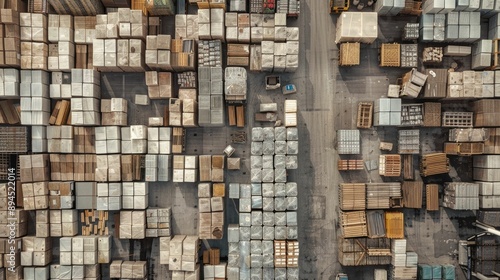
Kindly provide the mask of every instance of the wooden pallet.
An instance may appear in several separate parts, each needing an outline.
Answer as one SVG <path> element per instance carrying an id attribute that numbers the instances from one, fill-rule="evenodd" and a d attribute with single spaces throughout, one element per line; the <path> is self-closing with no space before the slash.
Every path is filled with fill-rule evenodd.
<path id="1" fill-rule="evenodd" d="M 426 210 L 429 211 L 438 211 L 439 209 L 439 185 L 435 184 L 430 184 L 426 185 Z"/>
<path id="2" fill-rule="evenodd" d="M 413 155 L 409 154 L 405 155 L 403 155 L 403 179 L 408 180 L 414 180 L 415 178 L 415 174 L 413 164 Z"/>
<path id="3" fill-rule="evenodd" d="M 366 202 L 366 188 L 365 184 L 359 183 L 344 183 L 339 185 L 339 208 L 344 211 L 349 210 L 364 210 Z"/>
<path id="4" fill-rule="evenodd" d="M 372 124 L 373 112 L 373 103 L 371 102 L 360 102 L 359 104 L 358 102 L 357 121 L 357 128 L 371 128 Z"/>
<path id="5" fill-rule="evenodd" d="M 422 208 L 423 181 L 404 181 L 402 185 L 403 202 L 403 206 L 407 208 L 414 208 L 418 209 Z"/>
<path id="6" fill-rule="evenodd" d="M 390 177 L 397 177 L 401 175 L 401 157 L 400 155 L 388 154 L 383 154 L 385 155 L 380 155 L 379 160 L 379 175 Z"/>
<path id="7" fill-rule="evenodd" d="M 447 154 L 453 155 L 468 156 L 482 154 L 484 153 L 484 143 L 474 143 L 468 142 L 456 143 L 452 143 L 446 142 L 448 143 L 444 143 L 444 152 Z"/>
<path id="8" fill-rule="evenodd" d="M 339 55 L 339 66 L 350 66 L 359 65 L 360 63 L 360 44 L 361 43 L 358 42 L 354 43 L 344 43 L 340 44 Z"/>
<path id="9" fill-rule="evenodd" d="M 341 171 L 362 170 L 364 169 L 363 161 L 361 160 L 339 160 L 338 163 L 338 170 Z"/>
<path id="10" fill-rule="evenodd" d="M 433 153 L 431 154 L 423 155 L 421 160 L 420 167 L 421 175 L 425 177 L 433 175 L 448 173 L 449 171 L 449 161 L 445 153 Z"/>
<path id="11" fill-rule="evenodd" d="M 394 43 L 390 44 L 382 44 L 380 50 L 380 66 L 383 67 L 400 67 L 400 44 Z"/>
<path id="12" fill-rule="evenodd" d="M 440 127 L 441 125 L 441 103 L 437 102 L 426 102 L 424 103 L 424 107 L 423 126 L 426 127 Z"/>
<path id="13" fill-rule="evenodd" d="M 442 126 L 445 127 L 473 127 L 473 113 L 471 112 L 444 112 L 443 115 L 442 122 Z"/>

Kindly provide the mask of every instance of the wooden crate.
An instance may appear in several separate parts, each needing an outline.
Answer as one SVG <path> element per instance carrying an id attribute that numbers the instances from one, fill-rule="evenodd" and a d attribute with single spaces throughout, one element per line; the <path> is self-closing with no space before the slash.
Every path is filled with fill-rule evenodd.
<path id="1" fill-rule="evenodd" d="M 382 44 L 380 50 L 380 66 L 383 67 L 400 67 L 400 44 L 394 43 L 390 44 Z"/>
<path id="2" fill-rule="evenodd" d="M 389 238 L 395 238 L 400 239 L 405 237 L 404 234 L 404 214 L 401 212 L 386 212 L 385 214 L 386 230 L 386 237 Z"/>
<path id="3" fill-rule="evenodd" d="M 401 156 L 399 155 L 390 154 L 386 154 L 384 155 L 380 155 L 379 158 L 379 175 L 391 177 L 397 177 L 401 175 Z"/>
<path id="4" fill-rule="evenodd" d="M 365 184 L 361 183 L 344 183 L 339 185 L 339 201 L 340 199 L 339 208 L 344 211 L 349 210 L 364 210 L 366 203 L 366 188 Z"/>
<path id="5" fill-rule="evenodd" d="M 339 55 L 339 66 L 350 66 L 359 65 L 360 63 L 360 45 L 359 41 L 354 43 L 344 43 L 340 44 Z"/>
<path id="6" fill-rule="evenodd" d="M 357 121 L 357 128 L 371 128 L 372 124 L 373 112 L 373 103 L 371 102 L 360 102 L 359 104 L 358 102 Z"/>
<path id="7" fill-rule="evenodd" d="M 347 237 L 345 238 L 360 237 L 367 236 L 368 232 L 367 233 L 366 218 L 366 211 L 353 211 L 351 212 L 340 212 L 340 221 L 342 232 L 342 236 Z"/>
<path id="8" fill-rule="evenodd" d="M 447 154 L 453 155 L 468 156 L 482 154 L 484 153 L 484 143 L 474 143 L 470 142 L 454 143 L 446 142 L 448 143 L 444 143 L 444 152 Z"/>
<path id="9" fill-rule="evenodd" d="M 426 185 L 426 210 L 429 211 L 438 211 L 439 209 L 439 185 L 435 184 L 430 184 Z"/>
<path id="10" fill-rule="evenodd" d="M 364 169 L 363 161 L 361 160 L 339 160 L 338 163 L 338 170 L 341 171 L 362 170 Z"/>
<path id="11" fill-rule="evenodd" d="M 421 175 L 425 177 L 433 175 L 448 173 L 449 171 L 449 161 L 445 153 L 433 153 L 431 154 L 423 155 L 421 161 L 420 165 L 420 169 Z"/>
<path id="12" fill-rule="evenodd" d="M 422 208 L 423 181 L 404 181 L 402 185 L 403 202 L 403 206 L 407 208 L 414 208 L 418 209 Z"/>

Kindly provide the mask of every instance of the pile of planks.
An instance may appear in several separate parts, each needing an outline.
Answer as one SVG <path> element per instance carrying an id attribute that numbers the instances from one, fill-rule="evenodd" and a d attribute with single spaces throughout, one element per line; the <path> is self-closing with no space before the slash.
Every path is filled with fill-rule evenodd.
<path id="1" fill-rule="evenodd" d="M 426 185 L 426 210 L 429 211 L 438 211 L 439 209 L 439 185 L 435 184 L 430 184 Z"/>
<path id="2" fill-rule="evenodd" d="M 369 128 L 372 126 L 373 106 L 373 102 L 359 102 L 358 104 L 357 119 L 357 128 Z"/>
<path id="3" fill-rule="evenodd" d="M 108 235 L 109 233 L 107 225 L 108 218 L 109 220 L 108 211 L 84 210 L 81 214 L 80 218 L 82 225 L 82 235 L 86 236 L 93 235 Z"/>
<path id="4" fill-rule="evenodd" d="M 338 170 L 341 171 L 362 170 L 364 169 L 363 161 L 361 160 L 339 160 L 338 163 Z"/>
<path id="5" fill-rule="evenodd" d="M 403 179 L 408 180 L 414 180 L 415 176 L 415 174 L 413 164 L 413 155 L 409 154 L 405 155 L 403 155 Z"/>
<path id="6" fill-rule="evenodd" d="M 449 161 L 445 153 L 432 153 L 430 154 L 423 155 L 421 160 L 420 167 L 421 175 L 425 177 L 440 174 L 449 173 Z"/>
<path id="7" fill-rule="evenodd" d="M 366 202 L 366 189 L 365 184 L 361 183 L 343 183 L 339 185 L 339 195 L 340 203 L 339 208 L 345 211 L 348 210 L 364 210 Z"/>
<path id="8" fill-rule="evenodd" d="M 388 183 L 366 183 L 366 198 L 367 196 L 366 203 L 367 201 L 366 208 L 369 209 L 387 209 L 391 208 L 391 199 L 397 198 L 401 198 L 401 188 L 400 183 L 392 183 L 386 182 Z"/>
<path id="9" fill-rule="evenodd" d="M 71 123 L 70 118 L 70 101 L 66 100 L 61 100 L 57 101 L 54 109 L 49 119 L 49 124 L 54 125 L 64 125 L 69 124 Z"/>
<path id="10" fill-rule="evenodd" d="M 423 186 L 423 182 L 421 181 L 404 181 L 402 185 L 403 205 L 404 207 L 409 208 L 414 208 L 418 209 L 422 208 L 422 200 Z"/>
<path id="11" fill-rule="evenodd" d="M 245 109 L 243 105 L 228 105 L 228 111 L 229 125 L 232 126 L 236 126 L 240 128 L 246 127 L 245 126 Z"/>
<path id="12" fill-rule="evenodd" d="M 344 43 L 340 44 L 339 55 L 339 66 L 352 66 L 359 65 L 360 63 L 360 45 L 359 41 L 354 43 Z"/>
<path id="13" fill-rule="evenodd" d="M 379 175 L 390 177 L 397 177 L 401 175 L 401 155 L 389 154 L 379 155 Z"/>
<path id="14" fill-rule="evenodd" d="M 56 12 L 58 14 L 83 15 L 92 15 L 101 14 L 105 13 L 105 11 L 101 1 L 95 0 L 88 0 L 76 2 L 72 0 L 48 0 L 49 3 Z"/>
<path id="15" fill-rule="evenodd" d="M 4 100 L 0 101 L 0 124 L 19 124 L 20 122 L 19 104 L 14 104 L 13 100 Z"/>
<path id="16" fill-rule="evenodd" d="M 386 237 L 389 238 L 395 238 L 393 239 L 400 238 L 398 239 L 404 238 L 404 216 L 403 212 L 386 212 L 385 215 L 386 233 Z"/>
<path id="17" fill-rule="evenodd" d="M 358 237 L 362 237 L 367 236 L 368 232 L 366 222 L 366 211 L 354 211 L 350 212 L 340 212 L 340 223 L 342 232 L 342 236 L 346 238 Z"/>

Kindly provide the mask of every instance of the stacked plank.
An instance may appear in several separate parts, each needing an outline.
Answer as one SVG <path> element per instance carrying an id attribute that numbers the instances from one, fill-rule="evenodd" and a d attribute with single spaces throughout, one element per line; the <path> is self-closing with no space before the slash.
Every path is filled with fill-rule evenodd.
<path id="1" fill-rule="evenodd" d="M 195 51 L 196 41 L 189 39 L 173 39 L 171 43 L 171 61 L 172 69 L 177 72 L 190 71 L 194 71 L 196 63 L 196 58 Z"/>
<path id="2" fill-rule="evenodd" d="M 75 67 L 83 69 L 93 69 L 93 40 L 95 39 L 96 29 L 95 31 L 96 21 L 96 16 L 74 16 L 74 31 L 75 53 Z"/>
<path id="3" fill-rule="evenodd" d="M 439 209 L 439 185 L 435 184 L 430 184 L 426 185 L 426 210 L 429 211 L 438 211 Z"/>
<path id="4" fill-rule="evenodd" d="M 393 177 L 397 177 L 401 175 L 401 156 L 399 155 L 395 155 L 385 154 L 379 156 L 379 173 L 380 175 L 389 177 L 389 176 Z"/>
<path id="5" fill-rule="evenodd" d="M 407 208 L 414 208 L 418 209 L 422 208 L 422 200 L 423 186 L 423 182 L 421 181 L 404 181 L 402 185 L 403 205 Z"/>
<path id="6" fill-rule="evenodd" d="M 4 154 L 17 153 L 25 153 L 28 151 L 28 147 L 27 143 L 28 139 L 28 130 L 26 126 L 0 126 L 0 153 Z"/>
<path id="7" fill-rule="evenodd" d="M 359 183 L 343 183 L 339 185 L 339 192 L 340 206 L 339 204 L 340 209 L 345 211 L 348 210 L 364 210 L 366 202 L 366 189 L 365 184 Z"/>
<path id="8" fill-rule="evenodd" d="M 230 66 L 239 66 L 246 67 L 249 65 L 250 49 L 250 45 L 248 44 L 228 44 L 227 47 L 227 65 Z"/>
<path id="9" fill-rule="evenodd" d="M 450 143 L 446 142 L 448 143 L 444 143 L 444 151 L 446 154 L 453 155 L 468 156 L 482 154 L 484 153 L 484 143 L 472 143 L 468 142 L 462 143 Z"/>
<path id="10" fill-rule="evenodd" d="M 4 101 L 0 101 L 0 123 L 3 124 L 19 124 L 20 122 L 19 104 L 13 104 L 15 103 L 11 100 L 2 100 Z"/>
<path id="11" fill-rule="evenodd" d="M 391 263 L 390 251 L 391 245 L 389 239 L 383 238 L 344 238 L 339 236 L 338 241 L 338 246 L 339 250 L 338 255 L 338 259 L 341 264 L 345 266 L 381 265 L 387 265 Z M 376 251 L 376 255 L 372 253 Z"/>
<path id="12" fill-rule="evenodd" d="M 64 71 L 69 72 L 74 67 L 75 59 L 75 47 L 73 37 L 74 32 L 73 25 L 73 17 L 69 15 L 59 15 L 49 14 L 48 21 L 48 41 L 52 43 L 49 44 L 48 61 L 48 70 L 53 71 Z"/>
<path id="13" fill-rule="evenodd" d="M 387 238 L 404 238 L 404 214 L 401 212 L 386 212 L 385 214 L 386 234 Z"/>
<path id="14" fill-rule="evenodd" d="M 20 21 L 21 53 L 21 69 L 30 69 L 47 70 L 47 64 L 49 48 L 47 42 L 47 16 L 42 14 L 20 13 Z"/>
<path id="15" fill-rule="evenodd" d="M 415 174 L 413 164 L 413 155 L 409 154 L 407 155 L 403 155 L 403 179 L 408 180 L 413 180 L 415 176 Z"/>
<path id="16" fill-rule="evenodd" d="M 367 209 L 387 209 L 391 208 L 391 198 L 401 198 L 401 188 L 400 183 L 366 183 L 367 189 L 366 193 L 367 201 Z"/>
<path id="17" fill-rule="evenodd" d="M 350 66 L 359 65 L 360 63 L 360 45 L 359 41 L 354 43 L 344 43 L 340 44 L 339 55 L 339 66 Z"/>
<path id="18" fill-rule="evenodd" d="M 361 160 L 339 160 L 338 163 L 338 170 L 341 171 L 359 170 L 363 170 L 364 168 L 363 161 Z"/>
<path id="19" fill-rule="evenodd" d="M 76 3 L 72 0 L 48 0 L 49 4 L 53 7 L 57 14 L 66 14 L 82 16 L 85 15 L 92 15 L 101 14 L 105 13 L 104 7 L 101 2 L 102 1 L 96 0 L 91 0 L 83 1 L 80 3 Z"/>
<path id="20" fill-rule="evenodd" d="M 357 121 L 357 128 L 370 128 L 372 125 L 373 106 L 373 102 L 360 102 L 359 104 L 358 102 Z"/>
<path id="21" fill-rule="evenodd" d="M 80 214 L 80 219 L 82 234 L 83 236 L 96 235 L 109 235 L 107 223 L 109 219 L 108 211 L 83 210 Z"/>
<path id="22" fill-rule="evenodd" d="M 424 105 L 423 126 L 426 127 L 440 127 L 441 125 L 441 103 L 435 102 L 425 102 Z"/>
<path id="23" fill-rule="evenodd" d="M 340 223 L 342 231 L 342 236 L 346 238 L 359 237 L 367 236 L 366 213 L 365 211 L 354 211 L 350 212 L 340 212 Z"/>
<path id="24" fill-rule="evenodd" d="M 94 173 L 95 171 L 96 158 L 95 154 L 50 154 L 50 174 L 51 180 L 60 181 L 93 181 L 95 177 Z"/>
<path id="25" fill-rule="evenodd" d="M 449 161 L 445 153 L 433 153 L 429 154 L 423 155 L 421 160 L 420 167 L 421 174 L 425 177 L 440 174 L 444 174 L 449 172 Z"/>
<path id="26" fill-rule="evenodd" d="M 500 126 L 500 99 L 484 99 L 473 102 L 474 120 L 474 126 L 479 127 L 496 127 Z"/>

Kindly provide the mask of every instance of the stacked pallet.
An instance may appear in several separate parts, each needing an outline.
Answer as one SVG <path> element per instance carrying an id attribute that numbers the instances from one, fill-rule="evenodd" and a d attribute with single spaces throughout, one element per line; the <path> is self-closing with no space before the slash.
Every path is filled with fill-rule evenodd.
<path id="1" fill-rule="evenodd" d="M 23 183 L 48 181 L 50 179 L 49 172 L 49 154 L 37 154 L 35 155 L 19 155 L 20 169 L 20 181 Z"/>
<path id="2" fill-rule="evenodd" d="M 1 211 L 2 215 L 0 219 L 0 237 L 6 238 L 12 235 L 7 225 L 11 225 L 16 228 L 13 233 L 14 237 L 20 237 L 26 235 L 28 231 L 28 225 L 27 227 L 28 219 L 28 212 L 22 209 L 15 209 L 15 211 L 10 211 L 9 213 L 6 209 Z"/>
<path id="3" fill-rule="evenodd" d="M 444 153 L 451 155 L 469 156 L 474 155 L 483 154 L 484 152 L 484 143 L 477 143 L 464 142 L 460 143 L 444 143 Z"/>
<path id="4" fill-rule="evenodd" d="M 284 103 L 285 114 L 284 117 L 284 123 L 285 127 L 293 127 L 297 126 L 297 100 L 293 100 L 287 99 Z"/>
<path id="5" fill-rule="evenodd" d="M 170 49 L 171 43 L 171 35 L 148 35 L 146 38 L 145 64 L 150 68 L 156 70 L 172 70 L 171 63 L 171 53 Z M 148 80 L 148 76 L 147 76 L 149 72 L 146 72 L 146 80 Z M 157 83 L 162 81 L 157 79 Z"/>
<path id="6" fill-rule="evenodd" d="M 26 271 L 26 267 L 37 266 L 45 266 L 52 262 L 52 243 L 50 238 L 46 238 L 31 236 L 26 236 L 22 238 L 21 264 Z"/>
<path id="7" fill-rule="evenodd" d="M 496 227 L 500 226 L 500 211 L 491 211 L 483 210 L 477 212 L 477 220 L 485 224 L 492 225 L 490 226 Z"/>
<path id="8" fill-rule="evenodd" d="M 198 186 L 198 200 L 199 216 L 198 235 L 200 239 L 223 239 L 224 215 L 224 192 L 220 190 L 225 188 L 225 184 L 213 184 L 214 191 L 212 196 L 212 187 L 210 183 L 200 183 Z"/>
<path id="9" fill-rule="evenodd" d="M 62 181 L 94 181 L 95 177 L 96 158 L 96 154 L 50 154 L 50 174 L 51 180 Z"/>
<path id="10" fill-rule="evenodd" d="M 43 14 L 21 13 L 19 15 L 20 22 L 21 56 L 21 69 L 29 69 L 48 70 L 47 60 L 49 50 L 47 42 L 47 16 Z"/>
<path id="11" fill-rule="evenodd" d="M 173 169 L 172 182 L 196 182 L 198 173 L 197 168 L 198 170 L 198 156 L 178 155 L 173 155 Z"/>
<path id="12" fill-rule="evenodd" d="M 20 41 L 19 10 L 12 8 L 8 8 L 6 9 L 2 9 L 1 13 L 2 23 L 5 28 L 4 32 L 0 35 L 3 48 L 0 52 L 0 65 L 3 67 L 14 67 L 18 68 L 21 64 L 20 59 Z"/>
<path id="13" fill-rule="evenodd" d="M 199 15 L 195 15 L 175 14 L 175 38 L 180 39 L 189 39 L 198 40 L 199 36 Z M 210 10 L 203 10 L 201 13 L 208 12 L 209 14 Z"/>
<path id="14" fill-rule="evenodd" d="M 227 47 L 227 65 L 230 66 L 235 66 L 248 67 L 249 63 L 250 51 L 250 45 L 248 44 L 228 44 Z"/>
<path id="15" fill-rule="evenodd" d="M 391 247 L 390 240 L 385 238 L 345 238 L 338 236 L 338 249 L 339 247 L 338 258 L 339 262 L 344 266 L 353 266 L 376 265 L 387 265 L 391 263 Z"/>
<path id="16" fill-rule="evenodd" d="M 199 83 L 198 124 L 201 126 L 222 126 L 225 122 L 223 104 L 224 106 L 224 99 L 223 92 L 224 94 L 222 79 L 223 81 L 223 72 L 221 67 L 198 67 L 199 79 Z"/>
<path id="17" fill-rule="evenodd" d="M 404 181 L 402 185 L 403 205 L 404 207 L 409 208 L 414 208 L 418 209 L 422 208 L 423 181 Z"/>
<path id="18" fill-rule="evenodd" d="M 73 17 L 69 15 L 58 15 L 50 14 L 48 17 L 48 40 L 51 44 L 48 45 L 48 70 L 53 71 L 64 71 L 69 72 L 74 67 L 75 61 L 75 48 L 73 36 L 74 32 L 73 27 Z"/>
<path id="19" fill-rule="evenodd" d="M 344 183 L 339 185 L 339 194 L 340 206 L 339 204 L 340 209 L 345 211 L 348 210 L 364 210 L 366 202 L 366 188 L 365 184 L 353 183 Z"/>
<path id="20" fill-rule="evenodd" d="M 444 174 L 449 172 L 449 161 L 445 153 L 433 153 L 431 154 L 422 155 L 420 166 L 420 170 L 421 174 L 425 177 L 440 174 Z"/>
<path id="21" fill-rule="evenodd" d="M 99 112 L 100 110 L 99 102 L 100 94 L 100 73 L 91 69 L 71 69 L 71 123 L 74 125 L 99 125 L 101 120 Z"/>
<path id="22" fill-rule="evenodd" d="M 102 114 L 101 116 L 102 120 L 102 126 L 127 126 L 127 114 L 128 108 L 127 99 L 121 98 L 112 98 L 110 99 L 101 99 L 101 107 L 100 109 Z"/>
<path id="23" fill-rule="evenodd" d="M 23 205 L 25 210 L 33 210 L 48 209 L 48 182 L 37 182 L 33 183 L 22 183 L 23 199 Z"/>
<path id="24" fill-rule="evenodd" d="M 192 71 L 195 69 L 196 61 L 195 50 L 196 44 L 196 40 L 186 39 L 173 39 L 171 43 L 171 65 L 173 70 L 177 72 L 186 71 Z"/>
<path id="25" fill-rule="evenodd" d="M 401 125 L 404 126 L 418 126 L 422 125 L 423 121 L 423 104 L 402 104 L 401 109 Z"/>
<path id="26" fill-rule="evenodd" d="M 445 184 L 445 193 L 443 201 L 443 206 L 449 208 L 457 210 L 475 210 L 479 209 L 479 184 L 475 183 L 459 182 L 450 182 Z"/>
<path id="27" fill-rule="evenodd" d="M 123 182 L 137 181 L 141 180 L 141 155 L 121 155 L 120 159 L 121 163 L 121 178 Z"/>
<path id="28" fill-rule="evenodd" d="M 339 160 L 338 163 L 338 170 L 341 171 L 364 170 L 364 165 L 362 160 Z"/>
<path id="29" fill-rule="evenodd" d="M 346 238 L 359 237 L 367 236 L 366 213 L 365 211 L 354 211 L 350 212 L 340 212 L 340 223 L 342 232 L 342 236 Z"/>
<path id="30" fill-rule="evenodd" d="M 223 172 L 224 164 L 224 156 L 220 156 L 200 155 L 199 158 L 199 181 L 204 182 L 223 182 L 223 178 L 224 170 Z"/>
<path id="31" fill-rule="evenodd" d="M 99 211 L 104 210 L 102 211 L 115 210 L 121 210 L 122 202 L 122 187 L 120 183 L 97 183 L 97 190 L 96 209 Z M 128 209 L 130 208 L 125 208 Z"/>
<path id="32" fill-rule="evenodd" d="M 356 43 L 344 43 L 340 44 L 339 55 L 339 66 L 350 66 L 359 65 L 360 63 L 360 43 L 358 42 Z"/>
<path id="33" fill-rule="evenodd" d="M 426 187 L 426 210 L 429 211 L 438 211 L 439 209 L 439 185 L 435 184 L 427 184 Z"/>
<path id="34" fill-rule="evenodd" d="M 418 255 L 413 252 L 406 252 L 406 239 L 395 239 L 397 240 L 392 240 L 391 251 L 393 255 L 391 263 L 391 279 L 399 280 L 412 279 L 417 279 L 417 265 Z"/>
<path id="35" fill-rule="evenodd" d="M 143 125 L 132 125 L 128 127 L 121 127 L 121 150 L 122 154 L 145 154 L 147 151 L 147 127 Z"/>
<path id="36" fill-rule="evenodd" d="M 441 125 L 441 103 L 435 102 L 425 102 L 424 105 L 423 112 L 424 110 L 423 119 L 423 126 L 426 127 L 440 127 Z"/>
<path id="37" fill-rule="evenodd" d="M 120 211 L 119 238 L 122 239 L 145 239 L 146 223 L 146 218 L 145 211 Z"/>
<path id="38" fill-rule="evenodd" d="M 20 86 L 19 70 L 15 69 L 8 68 L 6 69 L 0 69 L 0 77 L 2 78 L 0 81 L 0 98 L 5 99 L 18 98 L 20 94 L 19 88 Z"/>
<path id="39" fill-rule="evenodd" d="M 182 105 L 179 111 L 175 113 L 180 114 L 178 117 L 174 117 L 170 114 L 168 119 L 176 121 L 178 120 L 182 120 L 180 125 L 184 127 L 198 127 L 198 105 L 196 93 L 196 90 L 188 89 L 179 89 L 179 100 Z M 173 108 L 177 108 L 177 104 L 175 104 Z M 175 122 L 172 126 L 177 125 Z M 173 99 L 170 99 L 171 103 Z M 170 109 L 168 113 L 171 113 Z"/>
<path id="40" fill-rule="evenodd" d="M 400 53 L 401 47 L 400 49 L 400 44 L 394 43 L 392 44 L 382 44 L 380 50 L 380 66 L 383 67 L 400 67 Z"/>
<path id="41" fill-rule="evenodd" d="M 24 125 L 46 125 L 49 123 L 50 113 L 49 84 L 49 77 L 48 72 L 37 70 L 21 70 L 21 77 L 20 90 L 24 93 L 20 100 L 21 118 L 21 123 Z"/>
<path id="42" fill-rule="evenodd" d="M 23 126 L 0 126 L 0 151 L 2 154 L 21 153 L 26 153 L 28 150 L 28 143 L 27 145 L 28 137 L 28 132 L 27 127 Z M 42 132 L 38 135 L 41 135 L 40 138 L 45 138 L 43 137 L 44 133 L 42 128 Z M 32 131 L 32 135 L 37 132 L 35 128 L 35 132 Z M 12 137 L 14 134 L 16 137 Z"/>
<path id="43" fill-rule="evenodd" d="M 401 155 L 396 155 L 384 154 L 379 156 L 379 173 L 380 175 L 389 177 L 389 176 L 393 177 L 397 177 L 401 175 Z"/>
<path id="44" fill-rule="evenodd" d="M 493 127 L 500 126 L 500 100 L 496 99 L 485 99 L 481 100 L 473 102 L 474 119 L 474 126 L 479 127 Z"/>
<path id="45" fill-rule="evenodd" d="M 360 152 L 360 134 L 359 130 L 338 130 L 337 133 L 337 149 L 340 155 L 341 154 L 359 154 Z"/>
<path id="46" fill-rule="evenodd" d="M 359 104 L 358 102 L 357 121 L 357 128 L 371 128 L 372 124 L 373 107 L 373 103 L 371 102 L 360 102 Z"/>
<path id="47" fill-rule="evenodd" d="M 49 204 L 48 202 L 49 209 L 72 209 L 74 200 L 75 200 L 74 195 L 74 182 L 48 182 L 49 200 Z"/>
<path id="48" fill-rule="evenodd" d="M 400 183 L 367 183 L 366 200 L 367 204 L 366 209 L 388 209 L 392 207 L 391 203 L 392 199 L 401 198 L 401 187 Z"/>
<path id="49" fill-rule="evenodd" d="M 146 210 L 146 226 L 147 224 L 146 233 L 146 237 L 169 237 L 171 234 L 171 208 L 150 208 Z"/>
<path id="50" fill-rule="evenodd" d="M 109 233 L 107 223 L 108 219 L 109 221 L 109 216 L 107 211 L 84 210 L 84 211 L 80 213 L 80 217 L 81 229 L 82 235 L 86 236 L 95 235 L 108 235 Z M 108 263 L 110 258 L 109 254 L 103 255 L 107 261 L 103 262 Z M 98 257 L 100 258 L 104 257 L 99 254 Z M 72 235 L 76 235 L 77 231 L 76 233 Z"/>
<path id="51" fill-rule="evenodd" d="M 185 129 L 180 127 L 173 127 L 172 130 L 172 153 L 174 154 L 178 154 L 183 152 L 185 148 Z"/>
<path id="52" fill-rule="evenodd" d="M 475 156 L 473 159 L 473 178 L 474 180 L 494 182 L 500 181 L 500 155 L 486 155 L 482 156 Z"/>
<path id="53" fill-rule="evenodd" d="M 398 149 L 399 154 L 419 154 L 420 152 L 420 145 L 419 130 L 417 129 L 415 130 L 399 130 Z"/>
<path id="54" fill-rule="evenodd" d="M 117 154 L 121 153 L 121 131 L 120 127 L 116 126 L 101 126 L 95 128 L 95 150 L 96 154 Z"/>
<path id="55" fill-rule="evenodd" d="M 72 236 L 77 235 L 78 231 L 77 210 L 66 210 L 38 210 L 36 213 L 36 236 L 43 237 L 50 237 Z"/>

